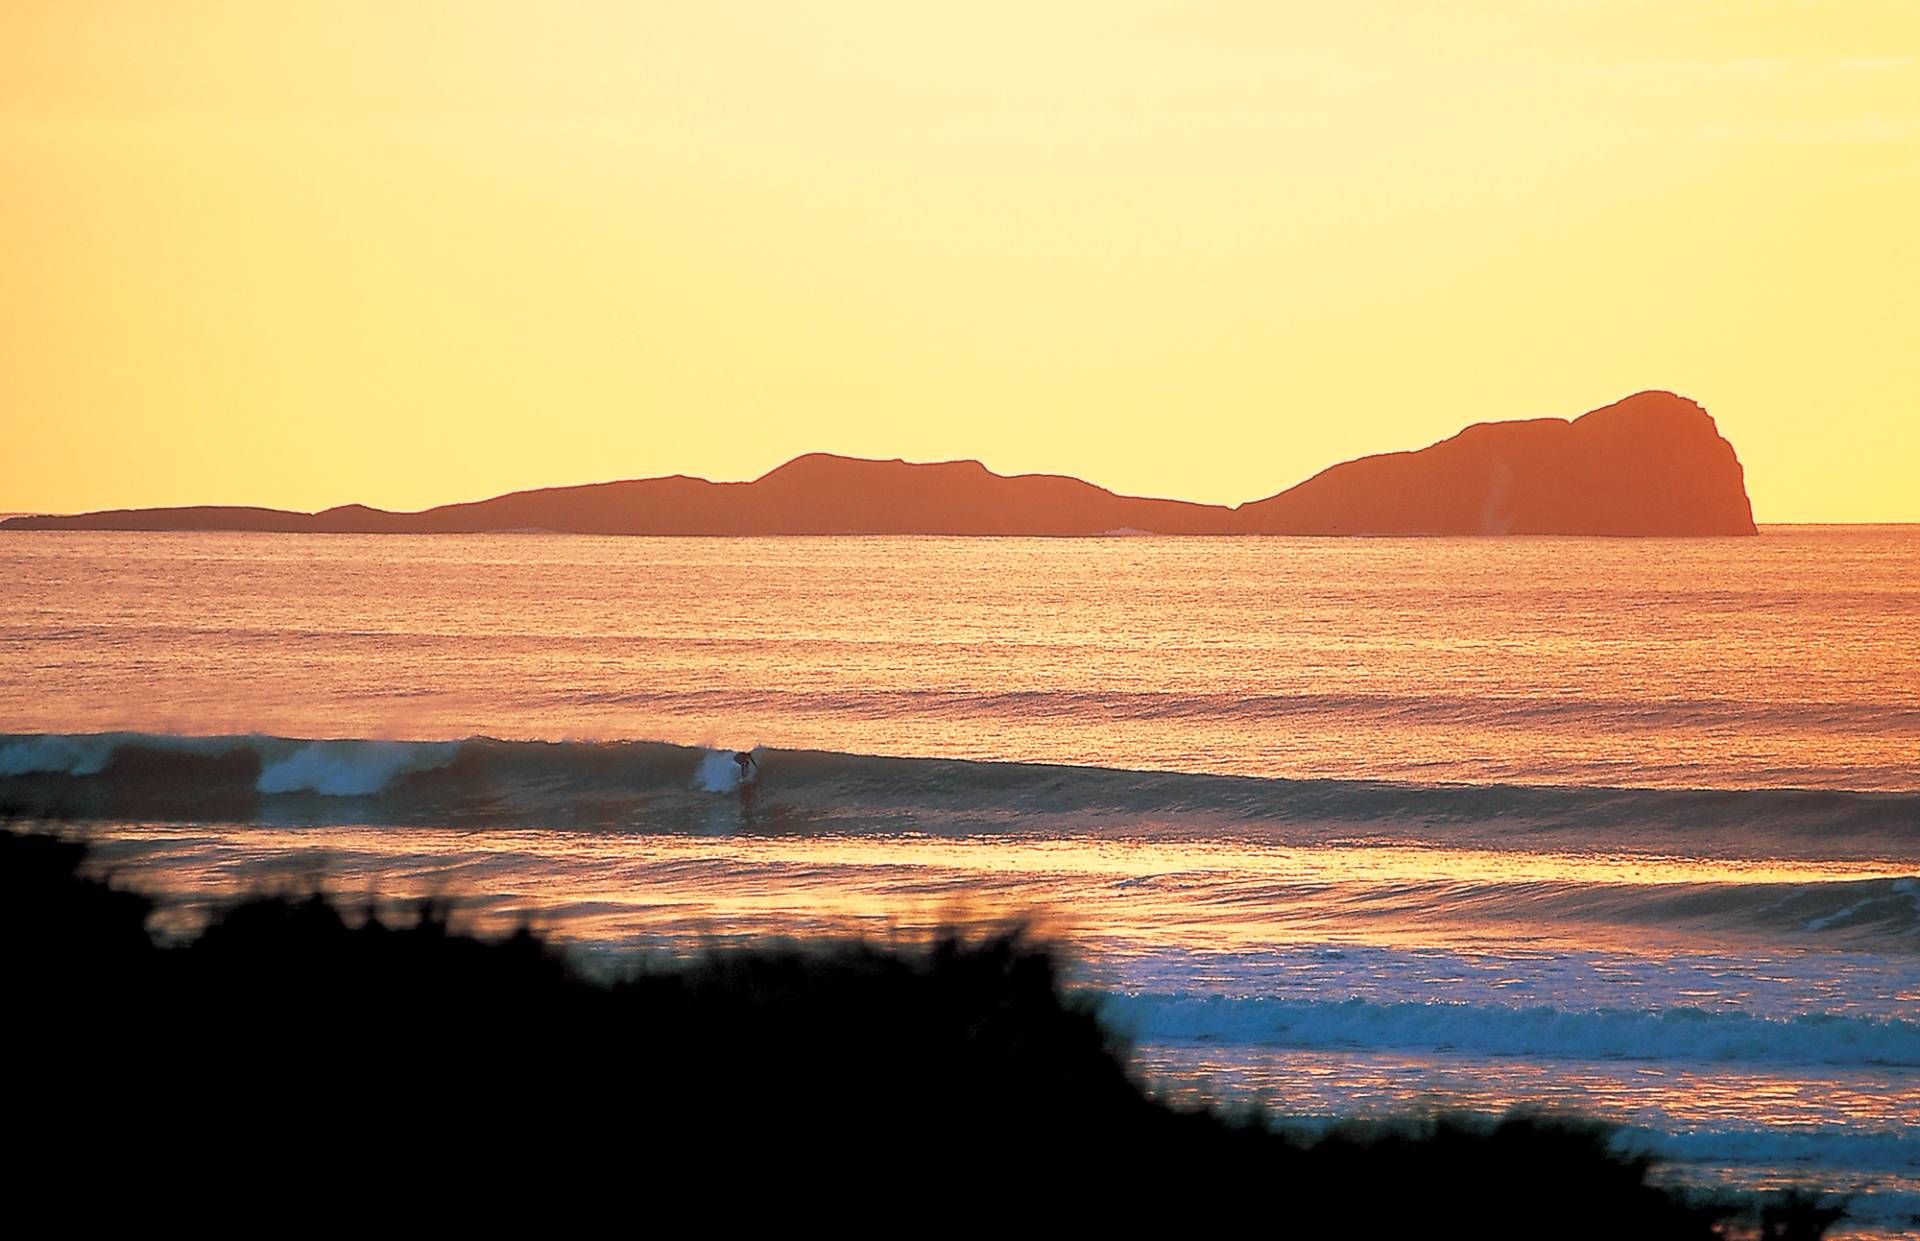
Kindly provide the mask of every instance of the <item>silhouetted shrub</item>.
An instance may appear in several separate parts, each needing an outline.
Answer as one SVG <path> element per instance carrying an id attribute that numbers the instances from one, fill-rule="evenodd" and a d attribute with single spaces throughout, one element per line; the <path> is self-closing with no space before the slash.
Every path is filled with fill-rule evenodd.
<path id="1" fill-rule="evenodd" d="M 219 911 L 202 935 L 178 947 L 156 948 L 143 928 L 152 902 L 81 875 L 84 847 L 47 837 L 0 833 L 0 928 L 15 1026 L 32 1032 L 10 1055 L 13 1136 L 108 1176 L 166 1168 L 176 1188 L 205 1176 L 287 1213 L 374 1185 L 464 1211 L 500 1197 L 648 1196 L 648 1211 L 698 1201 L 710 1219 L 781 1218 L 949 1227 L 1069 1221 L 1077 1227 L 1251 1221 L 1282 1235 L 1717 1237 L 1741 1222 L 1777 1237 L 1819 1237 L 1836 1211 L 1806 1200 L 1697 1202 L 1649 1183 L 1647 1162 L 1611 1153 L 1606 1126 L 1563 1118 L 1442 1116 L 1340 1126 L 1312 1141 L 1274 1130 L 1262 1117 L 1166 1107 L 1131 1078 L 1127 1052 L 1061 985 L 1056 953 L 1021 932 L 886 945 L 854 941 L 709 949 L 688 959 L 640 959 L 614 981 L 584 977 L 568 957 L 528 931 L 491 942 L 458 933 L 432 904 L 405 925 L 349 914 L 322 896 L 253 898 Z"/>

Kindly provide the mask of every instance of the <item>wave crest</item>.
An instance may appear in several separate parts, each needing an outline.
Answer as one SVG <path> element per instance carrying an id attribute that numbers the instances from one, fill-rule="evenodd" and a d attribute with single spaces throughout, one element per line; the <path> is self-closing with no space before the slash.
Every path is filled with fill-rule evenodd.
<path id="1" fill-rule="evenodd" d="M 303 792 L 342 797 L 370 796 L 382 792 L 398 775 L 442 769 L 453 762 L 459 751 L 458 743 L 413 743 L 369 740 L 361 741 L 317 741 L 302 745 L 283 757 L 263 762 L 254 786 L 259 793 L 269 795 Z"/>

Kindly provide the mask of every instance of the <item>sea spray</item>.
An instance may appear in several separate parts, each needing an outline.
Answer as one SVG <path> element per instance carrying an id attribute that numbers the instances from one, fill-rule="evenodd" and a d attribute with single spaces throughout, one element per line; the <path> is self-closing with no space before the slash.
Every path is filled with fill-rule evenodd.
<path id="1" fill-rule="evenodd" d="M 413 743 L 377 740 L 313 741 L 280 758 L 264 763 L 255 786 L 260 793 L 269 795 L 308 791 L 328 796 L 361 797 L 379 793 L 399 774 L 441 769 L 452 763 L 459 751 L 459 743 Z"/>
<path id="2" fill-rule="evenodd" d="M 695 778 L 695 785 L 704 792 L 723 794 L 737 791 L 745 779 L 745 770 L 737 759 L 738 751 L 708 748 L 704 751 Z M 757 764 L 760 748 L 756 747 L 748 752 Z"/>

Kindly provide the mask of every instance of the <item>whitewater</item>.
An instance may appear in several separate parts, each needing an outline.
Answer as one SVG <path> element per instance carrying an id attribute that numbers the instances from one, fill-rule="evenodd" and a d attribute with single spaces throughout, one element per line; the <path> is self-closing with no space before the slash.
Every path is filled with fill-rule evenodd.
<path id="1" fill-rule="evenodd" d="M 189 935 L 209 903 L 266 885 L 313 884 L 380 905 L 436 896 L 484 931 L 532 921 L 594 960 L 637 948 L 676 952 L 718 936 L 893 934 L 1019 918 L 1066 947 L 1074 972 L 1159 1090 L 1183 1097 L 1262 1101 L 1297 1126 L 1430 1106 L 1567 1108 L 1615 1120 L 1620 1144 L 1666 1158 L 1672 1176 L 1851 1192 L 1855 1233 L 1888 1236 L 1920 1223 L 1920 531 L 1773 527 L 1754 540 L 829 539 L 738 540 L 6 533 L 0 552 L 0 813 L 87 836 L 103 872 L 166 898 L 156 933 Z M 733 752 L 753 748 L 761 777 L 739 787 Z"/>

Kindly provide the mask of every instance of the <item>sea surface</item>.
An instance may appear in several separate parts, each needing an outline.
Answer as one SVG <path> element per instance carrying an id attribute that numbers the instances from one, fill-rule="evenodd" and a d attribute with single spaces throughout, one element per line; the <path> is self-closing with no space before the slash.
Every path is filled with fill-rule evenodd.
<path id="1" fill-rule="evenodd" d="M 0 547 L 0 804 L 70 821 L 118 880 L 168 897 L 157 931 L 188 934 L 211 898 L 290 881 L 388 900 L 448 896 L 482 930 L 530 919 L 594 957 L 628 946 L 678 950 L 720 935 L 916 932 L 946 923 L 1026 918 L 1073 953 L 1075 978 L 1134 1039 L 1155 1088 L 1183 1098 L 1258 1099 L 1301 1124 L 1429 1106 L 1569 1108 L 1619 1121 L 1621 1143 L 1666 1157 L 1670 1177 L 1851 1192 L 1855 1234 L 1920 1230 L 1920 527 L 1774 527 L 1746 540 L 1126 538 L 1061 541 L 905 538 L 659 539 L 546 536 L 339 536 L 5 532 Z M 755 749 L 760 779 L 738 786 L 733 750 Z"/>

